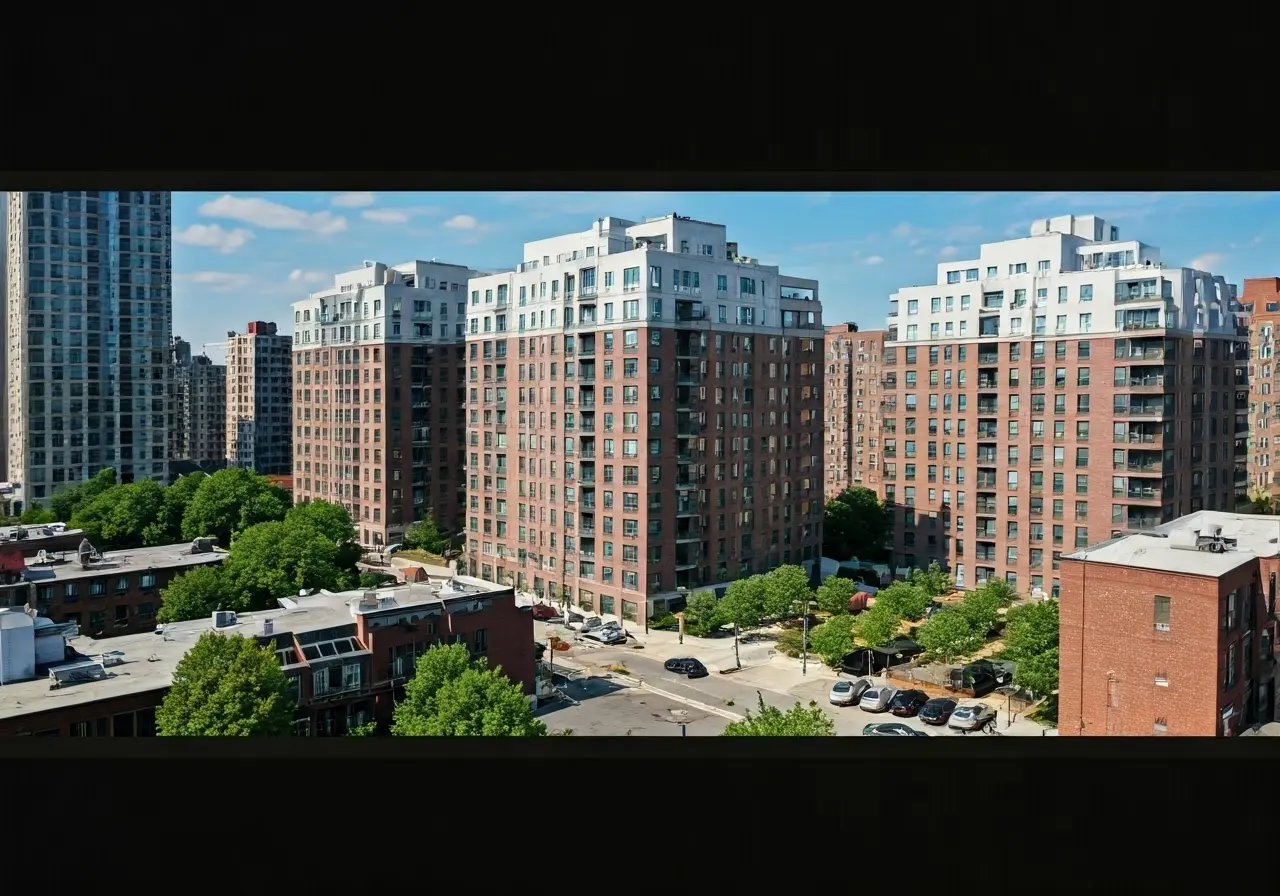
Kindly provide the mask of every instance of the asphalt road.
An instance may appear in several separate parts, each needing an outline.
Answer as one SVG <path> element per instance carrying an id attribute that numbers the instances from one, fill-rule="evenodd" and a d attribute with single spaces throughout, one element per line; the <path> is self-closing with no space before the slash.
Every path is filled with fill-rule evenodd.
<path id="1" fill-rule="evenodd" d="M 733 675 L 722 675 L 714 672 L 706 678 L 692 679 L 666 671 L 661 661 L 645 657 L 642 652 L 627 648 L 593 648 L 577 646 L 572 659 L 579 664 L 604 668 L 614 663 L 627 667 L 631 677 L 642 679 L 646 684 L 673 695 L 740 714 L 756 708 L 761 697 L 766 704 L 783 710 L 790 709 L 798 702 L 807 705 L 812 699 L 835 720 L 838 736 L 861 736 L 863 728 L 869 723 L 895 721 L 936 736 L 964 736 L 948 728 L 928 726 L 916 718 L 897 718 L 888 713 L 870 713 L 855 707 L 834 706 L 829 701 L 830 679 L 803 684 L 788 693 L 774 691 L 735 681 Z M 720 731 L 729 719 L 718 719 Z M 987 736 L 978 733 L 966 736 Z"/>
<path id="2" fill-rule="evenodd" d="M 729 720 L 642 689 L 619 686 L 605 679 L 589 679 L 585 683 L 571 682 L 563 689 L 577 704 L 565 701 L 557 702 L 539 710 L 536 715 L 545 723 L 552 735 L 568 731 L 575 736 L 720 736 Z"/>

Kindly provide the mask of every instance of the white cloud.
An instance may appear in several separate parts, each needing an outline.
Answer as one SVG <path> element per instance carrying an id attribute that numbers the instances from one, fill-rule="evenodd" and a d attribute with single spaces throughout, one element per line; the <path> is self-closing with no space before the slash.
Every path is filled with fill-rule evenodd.
<path id="1" fill-rule="evenodd" d="M 909 238 L 920 231 L 914 228 L 907 222 L 903 222 L 892 230 L 892 235 L 901 238 Z"/>
<path id="2" fill-rule="evenodd" d="M 959 255 L 959 250 L 957 247 L 948 245 L 943 247 L 939 252 L 939 258 L 942 260 L 947 260 L 955 258 Z"/>
<path id="3" fill-rule="evenodd" d="M 864 263 L 868 265 L 877 265 L 882 264 L 885 260 L 882 256 L 876 255 L 872 255 L 865 259 Z"/>
<path id="4" fill-rule="evenodd" d="M 464 214 L 458 214 L 443 222 L 443 226 L 450 229 L 461 230 L 475 230 L 480 226 L 480 222 L 473 216 Z"/>
<path id="5" fill-rule="evenodd" d="M 377 199 L 372 192 L 349 192 L 336 195 L 332 198 L 331 203 L 333 206 L 345 208 L 364 208 L 373 205 Z"/>
<path id="6" fill-rule="evenodd" d="M 289 275 L 289 281 L 297 283 L 316 284 L 324 282 L 329 278 L 323 272 L 300 269 L 294 269 Z"/>
<path id="7" fill-rule="evenodd" d="M 1188 267 L 1196 270 L 1213 273 L 1215 268 L 1225 260 L 1225 255 L 1218 253 L 1210 252 L 1201 255 L 1188 262 Z"/>
<path id="8" fill-rule="evenodd" d="M 188 245 L 215 249 L 224 254 L 231 253 L 244 246 L 254 235 L 252 231 L 246 228 L 235 228 L 231 230 L 225 230 L 219 225 L 211 225 L 193 224 L 184 230 L 173 235 L 174 241 Z"/>
<path id="9" fill-rule="evenodd" d="M 265 229 L 306 231 L 320 235 L 330 235 L 347 230 L 347 219 L 325 211 L 312 213 L 256 197 L 244 198 L 227 194 L 200 205 L 199 213 L 207 217 L 221 218 L 245 222 Z"/>
<path id="10" fill-rule="evenodd" d="M 410 215 L 405 211 L 398 209 L 383 208 L 385 209 L 366 209 L 360 214 L 364 219 L 380 223 L 396 224 L 408 222 Z"/>
<path id="11" fill-rule="evenodd" d="M 251 283 L 251 278 L 247 274 L 218 271 L 200 271 L 181 277 L 189 282 L 209 287 L 213 292 L 225 292 L 246 287 Z"/>

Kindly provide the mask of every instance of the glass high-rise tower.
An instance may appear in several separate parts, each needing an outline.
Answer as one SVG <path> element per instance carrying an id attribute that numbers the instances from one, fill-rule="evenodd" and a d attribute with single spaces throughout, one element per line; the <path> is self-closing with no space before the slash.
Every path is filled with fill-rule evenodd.
<path id="1" fill-rule="evenodd" d="M 7 193 L 6 305 L 4 358 L 7 377 L 6 449 L 8 478 L 21 489 L 23 503 L 44 502 L 59 489 L 81 482 L 107 467 L 115 468 L 122 483 L 143 479 L 167 480 L 167 433 L 173 425 L 174 397 L 168 354 L 172 334 L 171 193 L 158 191 L 24 191 Z"/>

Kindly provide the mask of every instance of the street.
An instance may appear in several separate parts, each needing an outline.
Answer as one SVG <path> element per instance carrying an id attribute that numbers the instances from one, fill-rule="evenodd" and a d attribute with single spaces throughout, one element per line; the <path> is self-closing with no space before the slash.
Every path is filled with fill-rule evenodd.
<path id="1" fill-rule="evenodd" d="M 606 679 L 592 678 L 582 682 L 570 682 L 562 690 L 578 704 L 562 701 L 539 709 L 535 715 L 547 725 L 550 734 L 555 735 L 567 732 L 574 736 L 719 736 L 730 720 L 639 688 L 618 685 Z"/>

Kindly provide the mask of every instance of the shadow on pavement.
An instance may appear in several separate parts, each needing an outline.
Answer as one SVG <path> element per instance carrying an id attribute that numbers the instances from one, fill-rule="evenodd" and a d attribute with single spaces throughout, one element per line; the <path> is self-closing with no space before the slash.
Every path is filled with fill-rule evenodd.
<path id="1" fill-rule="evenodd" d="M 568 679 L 555 675 L 555 686 L 569 699 L 552 702 L 538 708 L 534 714 L 538 716 L 552 714 L 559 710 L 571 707 L 576 703 L 581 703 L 599 697 L 625 690 L 626 686 L 607 679 L 595 677 L 574 678 Z"/>

